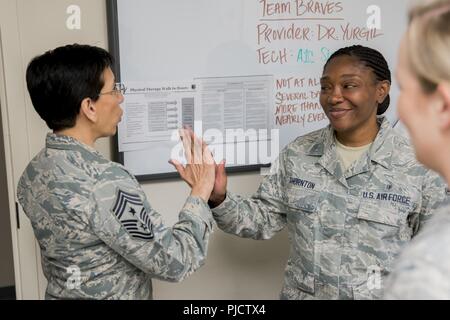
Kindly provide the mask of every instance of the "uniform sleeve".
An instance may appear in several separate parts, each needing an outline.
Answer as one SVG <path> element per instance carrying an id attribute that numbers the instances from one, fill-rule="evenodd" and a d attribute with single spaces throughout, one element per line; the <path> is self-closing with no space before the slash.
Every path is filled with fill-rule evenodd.
<path id="1" fill-rule="evenodd" d="M 204 264 L 207 252 L 208 239 L 212 230 L 213 220 L 210 210 L 205 201 L 196 197 L 188 197 L 179 215 L 179 221 L 171 227 L 164 225 L 160 214 L 152 208 L 146 198 L 145 194 L 136 181 L 126 174 L 111 171 L 104 174 L 100 181 L 96 184 L 92 193 L 92 213 L 90 217 L 90 223 L 97 236 L 115 251 L 136 267 L 155 278 L 170 281 L 181 281 Z"/>
<path id="2" fill-rule="evenodd" d="M 434 214 L 432 219 L 426 225 L 420 233 L 403 251 L 397 260 L 396 264 L 393 271 L 388 278 L 385 290 L 385 299 L 450 299 L 450 283 L 449 279 L 450 267 L 450 256 L 448 249 L 450 242 L 450 237 L 448 232 L 450 224 L 449 206 Z"/>
<path id="3" fill-rule="evenodd" d="M 422 204 L 419 216 L 419 222 L 413 231 L 414 235 L 418 233 L 428 221 L 431 217 L 434 212 L 439 209 L 449 204 L 450 204 L 450 198 L 447 186 L 445 182 L 438 174 L 428 169 L 424 177 L 422 189 Z"/>
<path id="4" fill-rule="evenodd" d="M 426 300 L 449 299 L 448 271 L 444 270 L 442 266 L 432 263 L 420 257 L 404 257 L 388 278 L 383 299 L 392 300 L 402 300 L 406 299 L 411 300 Z"/>
<path id="5" fill-rule="evenodd" d="M 272 237 L 279 231 L 283 229 L 286 224 L 285 206 L 281 194 L 283 180 L 283 164 L 282 156 L 272 165 L 271 174 L 265 177 L 256 193 L 250 198 L 245 198 L 231 193 L 227 193 L 226 199 L 218 206 L 211 210 L 219 228 L 228 233 L 234 234 L 244 238 L 263 239 L 268 239 Z"/>

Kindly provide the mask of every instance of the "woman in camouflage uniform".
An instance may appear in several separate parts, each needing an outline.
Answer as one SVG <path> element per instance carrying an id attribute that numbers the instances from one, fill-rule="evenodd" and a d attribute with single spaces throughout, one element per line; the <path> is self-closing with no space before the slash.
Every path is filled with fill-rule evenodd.
<path id="1" fill-rule="evenodd" d="M 450 0 L 432 0 L 418 5 L 410 11 L 410 25 L 401 43 L 397 75 L 401 90 L 398 107 L 400 117 L 410 132 L 417 156 L 420 162 L 444 176 L 448 184 L 450 184 L 450 19 Z M 386 299 L 450 299 L 450 207 L 447 206 L 438 211 L 417 238 L 402 253 L 391 277 L 386 292 Z"/>
<path id="2" fill-rule="evenodd" d="M 372 299 L 381 297 L 385 277 L 391 270 L 393 262 L 399 252 L 417 233 L 445 196 L 443 180 L 425 168 L 416 161 L 413 150 L 406 139 L 394 131 L 386 118 L 382 116 L 389 105 L 390 72 L 384 57 L 376 50 L 361 46 L 353 46 L 337 50 L 325 64 L 321 80 L 320 102 L 330 122 L 329 126 L 298 138 L 285 147 L 272 169 L 272 174 L 264 178 L 258 190 L 250 199 L 226 191 L 226 177 L 223 165 L 218 165 L 215 186 L 209 202 L 219 227 L 226 232 L 243 237 L 266 240 L 287 226 L 290 240 L 290 254 L 285 271 L 284 284 L 281 294 L 281 299 Z"/>
<path id="3" fill-rule="evenodd" d="M 52 131 L 47 135 L 45 147 L 31 161 L 20 178 L 17 191 L 18 200 L 30 220 L 41 250 L 43 272 L 47 280 L 46 299 L 152 299 L 152 278 L 170 281 L 181 281 L 200 267 L 205 262 L 209 236 L 212 230 L 213 218 L 206 202 L 213 188 L 215 170 L 211 154 L 206 148 L 196 153 L 196 162 L 183 168 L 182 176 L 191 181 L 192 191 L 180 213 L 178 222 L 171 227 L 164 224 L 162 217 L 150 204 L 145 193 L 133 175 L 124 167 L 107 159 L 94 149 L 96 139 L 114 135 L 122 115 L 123 87 L 116 82 L 111 67 L 113 63 L 111 55 L 102 48 L 75 44 L 56 48 L 33 59 L 27 69 L 27 85 L 34 108 Z M 189 147 L 191 136 L 185 134 L 184 144 Z M 191 153 L 187 150 L 188 162 Z"/>

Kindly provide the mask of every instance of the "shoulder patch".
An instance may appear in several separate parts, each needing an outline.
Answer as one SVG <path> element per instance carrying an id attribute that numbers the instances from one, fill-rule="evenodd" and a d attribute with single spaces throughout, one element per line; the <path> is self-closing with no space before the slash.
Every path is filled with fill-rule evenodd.
<path id="1" fill-rule="evenodd" d="M 111 209 L 113 213 L 130 236 L 135 239 L 146 240 L 154 239 L 153 229 L 153 226 L 143 203 L 139 195 L 126 192 L 122 190 L 118 189 L 114 206 Z"/>

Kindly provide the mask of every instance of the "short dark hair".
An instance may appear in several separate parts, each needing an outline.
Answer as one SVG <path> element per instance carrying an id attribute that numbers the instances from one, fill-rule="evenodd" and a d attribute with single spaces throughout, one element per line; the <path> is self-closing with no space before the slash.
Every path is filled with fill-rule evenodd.
<path id="1" fill-rule="evenodd" d="M 391 83 L 391 73 L 387 62 L 382 54 L 378 51 L 374 49 L 367 47 L 359 45 L 352 45 L 354 46 L 345 47 L 338 50 L 331 55 L 328 59 L 324 67 L 324 70 L 328 64 L 332 59 L 342 55 L 346 55 L 357 58 L 361 62 L 368 67 L 373 71 L 375 76 L 378 81 L 382 81 L 387 80 Z M 380 115 L 384 113 L 388 109 L 390 102 L 390 98 L 389 93 L 382 103 L 378 105 L 377 114 Z"/>
<path id="2" fill-rule="evenodd" d="M 56 48 L 34 58 L 27 67 L 26 76 L 27 86 L 34 108 L 50 129 L 55 130 L 60 130 L 73 127 L 80 110 L 82 100 L 86 98 L 97 100 L 100 92 L 104 85 L 103 72 L 113 65 L 113 58 L 106 50 L 94 46 L 73 44 Z"/>

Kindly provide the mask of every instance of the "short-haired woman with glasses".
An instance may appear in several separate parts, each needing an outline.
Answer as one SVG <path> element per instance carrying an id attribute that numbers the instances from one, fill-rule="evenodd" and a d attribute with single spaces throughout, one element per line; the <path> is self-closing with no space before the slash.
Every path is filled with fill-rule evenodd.
<path id="1" fill-rule="evenodd" d="M 45 148 L 33 158 L 25 170 L 19 182 L 17 194 L 20 203 L 31 222 L 41 250 L 43 272 L 48 281 L 46 299 L 152 299 L 152 278 L 170 281 L 180 281 L 200 267 L 205 261 L 209 236 L 212 230 L 212 217 L 207 202 L 213 187 L 215 171 L 212 156 L 205 146 L 202 151 L 203 163 L 187 164 L 183 176 L 190 177 L 193 187 L 192 191 L 179 215 L 180 220 L 171 227 L 165 226 L 160 215 L 151 207 L 144 192 L 134 177 L 120 164 L 109 161 L 93 148 L 97 138 L 113 136 L 123 113 L 119 104 L 123 102 L 124 85 L 116 83 L 112 69 L 112 57 L 104 49 L 83 45 L 70 45 L 57 48 L 33 59 L 28 67 L 26 76 L 28 89 L 34 108 L 53 132 L 47 135 Z M 187 133 L 183 142 L 189 143 L 196 137 Z"/>

